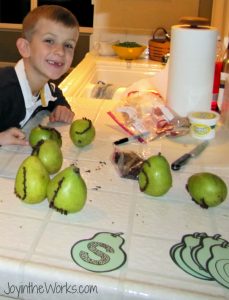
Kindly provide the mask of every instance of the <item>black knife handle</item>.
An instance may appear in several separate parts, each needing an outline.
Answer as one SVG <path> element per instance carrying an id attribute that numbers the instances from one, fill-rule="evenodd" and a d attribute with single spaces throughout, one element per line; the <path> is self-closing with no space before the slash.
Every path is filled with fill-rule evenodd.
<path id="1" fill-rule="evenodd" d="M 186 153 L 174 162 L 173 162 L 171 166 L 172 170 L 179 170 L 183 164 L 184 165 L 191 157 L 191 154 L 187 153 Z"/>

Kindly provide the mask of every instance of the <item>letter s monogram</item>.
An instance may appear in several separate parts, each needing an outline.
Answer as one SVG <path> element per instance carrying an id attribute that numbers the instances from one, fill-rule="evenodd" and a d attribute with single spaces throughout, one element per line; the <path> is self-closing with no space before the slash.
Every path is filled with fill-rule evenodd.
<path id="1" fill-rule="evenodd" d="M 105 249 L 107 251 L 105 252 L 114 253 L 114 249 L 110 246 L 105 243 L 92 241 L 87 244 L 88 251 L 89 250 L 100 258 L 99 260 L 93 259 L 89 257 L 89 253 L 81 250 L 79 253 L 80 258 L 84 261 L 91 264 L 96 265 L 102 265 L 107 264 L 110 260 L 110 256 L 105 253 L 97 248 L 97 247 L 101 247 Z"/>

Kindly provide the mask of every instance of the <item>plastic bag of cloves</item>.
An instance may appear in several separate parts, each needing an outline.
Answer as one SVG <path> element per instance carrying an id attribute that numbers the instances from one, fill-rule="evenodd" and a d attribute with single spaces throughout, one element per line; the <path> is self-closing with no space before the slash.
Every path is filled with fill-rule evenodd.
<path id="1" fill-rule="evenodd" d="M 112 161 L 114 165 L 120 176 L 120 177 L 125 178 L 137 180 L 139 172 L 140 172 L 142 165 L 144 161 L 144 158 L 135 152 L 131 150 L 128 150 L 124 151 L 117 148 L 115 148 L 112 157 Z"/>

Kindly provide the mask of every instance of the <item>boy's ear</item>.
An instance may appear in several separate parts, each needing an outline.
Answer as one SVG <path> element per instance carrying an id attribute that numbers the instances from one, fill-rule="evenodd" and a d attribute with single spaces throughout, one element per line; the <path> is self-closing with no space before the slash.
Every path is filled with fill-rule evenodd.
<path id="1" fill-rule="evenodd" d="M 16 45 L 19 52 L 23 59 L 24 58 L 28 58 L 30 55 L 30 48 L 28 40 L 27 40 L 23 38 L 18 38 L 16 42 Z"/>

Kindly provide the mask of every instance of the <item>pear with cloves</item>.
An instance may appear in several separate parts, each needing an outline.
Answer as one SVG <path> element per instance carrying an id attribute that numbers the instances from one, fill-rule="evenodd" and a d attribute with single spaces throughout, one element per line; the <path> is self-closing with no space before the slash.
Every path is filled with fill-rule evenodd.
<path id="1" fill-rule="evenodd" d="M 72 122 L 71 126 L 70 127 L 70 133 L 69 131 L 70 137 L 75 146 L 80 147 L 84 147 L 90 144 L 91 144 L 95 137 L 96 133 L 95 128 L 92 123 L 92 121 L 86 118 L 81 118 L 83 119 L 78 119 Z"/>
<path id="2" fill-rule="evenodd" d="M 219 205 L 226 199 L 227 195 L 227 186 L 225 182 L 217 175 L 212 173 L 206 172 L 199 172 L 201 173 L 196 173 L 189 177 L 188 182 L 187 180 L 186 188 L 195 203 L 199 205 L 203 208 L 214 207 Z"/>
<path id="3" fill-rule="evenodd" d="M 36 155 L 41 161 L 47 170 L 49 174 L 54 174 L 58 172 L 61 168 L 63 161 L 63 157 L 61 149 L 55 140 L 51 140 L 47 139 L 49 140 L 43 140 L 39 141 L 32 151 L 32 155 Z"/>
<path id="4" fill-rule="evenodd" d="M 29 156 L 23 161 L 18 170 L 16 175 L 15 184 L 14 188 L 16 196 L 26 203 L 33 204 L 38 203 L 42 201 L 46 198 L 47 192 L 47 187 L 50 179 L 48 173 L 46 169 L 38 157 L 34 156 Z"/>
<path id="5" fill-rule="evenodd" d="M 29 138 L 29 142 L 32 148 L 33 147 L 40 141 L 43 140 L 49 140 L 47 139 L 55 140 L 61 148 L 62 144 L 62 138 L 60 132 L 54 128 L 46 126 L 39 124 L 39 125 L 33 128 L 30 133 Z"/>
<path id="6" fill-rule="evenodd" d="M 143 164 L 140 172 L 138 176 L 138 179 L 140 190 L 145 193 L 152 196 L 161 196 L 167 193 L 170 188 L 171 188 L 172 184 L 172 177 L 170 169 L 170 166 L 167 160 L 160 152 L 158 155 L 154 155 L 148 158 Z"/>
<path id="7" fill-rule="evenodd" d="M 50 208 L 53 208 L 62 214 L 74 213 L 80 211 L 84 206 L 86 201 L 87 195 L 87 188 L 86 184 L 84 180 L 81 176 L 79 168 L 74 165 L 71 165 L 63 170 L 57 174 L 55 176 L 49 183 L 47 189 L 47 195 L 49 203 Z"/>

